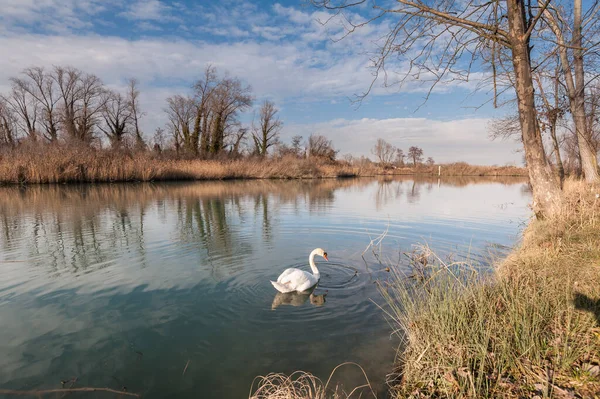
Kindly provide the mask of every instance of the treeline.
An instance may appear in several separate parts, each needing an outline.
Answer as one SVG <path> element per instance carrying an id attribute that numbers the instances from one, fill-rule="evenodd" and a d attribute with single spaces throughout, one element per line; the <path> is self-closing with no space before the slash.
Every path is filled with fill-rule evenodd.
<path id="1" fill-rule="evenodd" d="M 140 121 L 146 114 L 140 107 L 138 83 L 136 79 L 129 79 L 124 90 L 112 90 L 96 76 L 72 67 L 56 66 L 50 69 L 39 67 L 26 68 L 19 76 L 10 79 L 11 87 L 8 93 L 0 94 L 0 147 L 13 148 L 25 143 L 52 144 L 65 143 L 99 149 L 150 151 L 163 156 L 207 159 L 250 155 L 264 157 L 269 154 L 276 156 L 317 157 L 335 161 L 337 153 L 331 141 L 320 135 L 311 135 L 305 142 L 302 136 L 295 136 L 290 144 L 283 143 L 280 138 L 283 123 L 273 102 L 265 99 L 254 113 L 254 120 L 249 126 L 240 123 L 240 114 L 252 110 L 255 100 L 251 88 L 236 77 L 219 76 L 215 67 L 207 66 L 201 78 L 194 82 L 189 92 L 168 97 L 164 109 L 168 122 L 164 127 L 157 128 L 149 141 L 141 131 Z"/>
<path id="2" fill-rule="evenodd" d="M 37 142 L 57 143 L 62 140 L 91 145 L 98 143 L 99 135 L 103 134 L 113 146 L 118 146 L 127 138 L 137 145 L 143 145 L 144 140 L 138 124 L 143 114 L 139 107 L 139 95 L 138 84 L 135 79 L 129 79 L 125 92 L 120 92 L 110 89 L 96 76 L 71 67 L 56 66 L 51 71 L 40 67 L 33 67 L 25 69 L 20 76 L 11 78 L 11 88 L 9 93 L 0 95 L 0 145 L 12 147 L 24 141 Z"/>
<path id="3" fill-rule="evenodd" d="M 407 165 L 411 165 L 414 167 L 423 164 L 424 154 L 423 149 L 417 146 L 411 146 L 405 155 L 403 150 L 389 143 L 383 139 L 379 138 L 371 151 L 376 158 L 380 166 L 385 168 L 394 166 L 399 167 L 403 167 Z M 429 167 L 435 164 L 433 157 L 428 157 L 425 162 Z"/>

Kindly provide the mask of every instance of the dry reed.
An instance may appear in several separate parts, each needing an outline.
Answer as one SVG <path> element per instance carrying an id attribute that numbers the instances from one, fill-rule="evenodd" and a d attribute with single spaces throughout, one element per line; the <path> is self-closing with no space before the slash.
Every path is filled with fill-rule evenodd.
<path id="1" fill-rule="evenodd" d="M 376 397 L 365 371 L 360 365 L 352 362 L 346 362 L 335 367 L 325 383 L 317 377 L 310 373 L 302 371 L 297 371 L 289 375 L 278 373 L 271 373 L 265 376 L 256 377 L 252 384 L 249 395 L 249 399 L 347 399 L 352 398 L 354 394 L 358 397 L 364 397 L 365 391 L 370 393 L 374 398 Z M 347 366 L 358 367 L 365 379 L 365 384 L 354 386 L 350 392 L 345 392 L 338 384 L 334 387 L 330 386 L 333 377 L 340 368 Z"/>
<path id="2" fill-rule="evenodd" d="M 437 175 L 437 167 L 420 166 L 416 168 L 382 169 L 373 164 L 363 165 L 355 165 L 344 162 L 333 162 L 320 159 L 302 159 L 291 156 L 273 159 L 250 158 L 212 160 L 188 159 L 176 159 L 157 155 L 151 152 L 138 152 L 103 150 L 80 146 L 68 145 L 36 145 L 30 144 L 10 150 L 6 150 L 0 153 L 0 183 L 17 183 L 21 184 L 40 183 L 115 182 L 178 180 L 264 179 L 294 179 L 343 177 L 414 174 Z M 475 166 L 464 163 L 457 163 L 442 166 L 442 176 L 527 176 L 524 168 L 506 167 Z"/>

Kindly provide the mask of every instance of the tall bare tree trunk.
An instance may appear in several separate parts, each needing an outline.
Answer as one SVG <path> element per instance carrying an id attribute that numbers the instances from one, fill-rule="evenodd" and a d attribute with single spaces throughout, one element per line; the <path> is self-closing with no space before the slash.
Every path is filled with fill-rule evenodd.
<path id="1" fill-rule="evenodd" d="M 573 61 L 575 73 L 575 97 L 573 113 L 581 157 L 583 171 L 586 181 L 591 182 L 600 182 L 600 176 L 598 172 L 598 164 L 595 152 L 590 142 L 591 130 L 587 123 L 585 109 L 585 83 L 583 59 L 582 36 L 582 0 L 574 0 L 574 11 L 573 50 Z"/>
<path id="2" fill-rule="evenodd" d="M 571 112 L 574 121 L 576 132 L 576 136 L 579 148 L 579 157 L 581 160 L 581 166 L 587 182 L 599 182 L 600 180 L 596 155 L 589 140 L 589 131 L 587 127 L 585 111 L 585 85 L 583 59 L 582 38 L 581 13 L 582 5 L 581 0 L 574 0 L 574 15 L 573 38 L 572 43 L 567 44 L 558 22 L 554 15 L 548 10 L 544 11 L 544 15 L 557 40 L 558 50 L 568 94 Z M 569 64 L 568 51 L 569 47 L 573 47 L 573 63 L 575 79 L 573 77 L 573 73 Z"/>
<path id="3" fill-rule="evenodd" d="M 560 153 L 560 146 L 556 134 L 556 119 L 551 124 L 550 128 L 550 132 L 553 144 L 556 159 L 558 174 L 559 174 L 560 184 L 561 190 L 563 185 L 565 174 L 564 168 L 562 160 Z"/>
<path id="4" fill-rule="evenodd" d="M 515 86 L 518 102 L 519 117 L 522 133 L 522 138 L 530 180 L 533 190 L 533 209 L 537 217 L 543 217 L 556 211 L 560 202 L 561 194 L 559 187 L 546 159 L 540 131 L 538 127 L 535 108 L 534 89 L 531 71 L 529 40 L 526 34 L 527 29 L 525 3 L 521 0 L 507 0 L 508 18 L 513 63 L 515 74 Z"/>

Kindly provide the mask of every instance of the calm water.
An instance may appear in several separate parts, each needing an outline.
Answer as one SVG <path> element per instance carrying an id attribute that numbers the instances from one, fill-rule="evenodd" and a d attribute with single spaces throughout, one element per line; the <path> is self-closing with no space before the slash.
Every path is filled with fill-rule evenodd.
<path id="1" fill-rule="evenodd" d="M 13 187 L 0 190 L 0 388 L 35 389 L 60 387 L 60 381 L 77 377 L 77 386 L 106 386 L 141 393 L 146 397 L 245 398 L 255 375 L 303 369 L 326 379 L 333 367 L 348 360 L 360 363 L 378 384 L 390 370 L 398 343 L 374 301 L 380 302 L 374 281 L 388 276 L 369 256 L 366 263 L 361 256 L 370 239 L 390 228 L 383 245 L 387 255 L 396 262 L 400 250 L 411 251 L 411 245 L 427 242 L 439 252 L 475 257 L 488 255 L 490 248 L 502 249 L 513 244 L 529 214 L 527 185 L 520 179 L 488 180 L 471 179 L 389 180 L 358 179 L 334 181 L 288 182 L 270 181 L 81 186 Z M 316 259 L 323 277 L 312 298 L 278 296 L 269 282 L 290 266 L 308 269 L 308 253 L 317 246 L 329 252 L 330 263 Z M 341 370 L 341 380 L 359 383 L 355 373 Z"/>

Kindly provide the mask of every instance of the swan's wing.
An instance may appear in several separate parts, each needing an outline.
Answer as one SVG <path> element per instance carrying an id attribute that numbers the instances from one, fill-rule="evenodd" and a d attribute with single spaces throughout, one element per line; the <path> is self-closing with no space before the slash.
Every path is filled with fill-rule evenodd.
<path id="1" fill-rule="evenodd" d="M 293 287 L 294 290 L 299 291 L 304 291 L 313 286 L 317 283 L 317 279 L 311 274 L 307 272 L 300 270 L 296 270 L 285 276 L 281 283 L 289 287 Z"/>
<path id="2" fill-rule="evenodd" d="M 284 270 L 278 278 L 277 281 L 279 283 L 285 283 L 290 281 L 287 278 L 290 274 L 296 271 L 300 271 L 299 269 L 295 268 L 289 268 L 285 270 Z M 284 280 L 285 278 L 285 282 Z"/>

